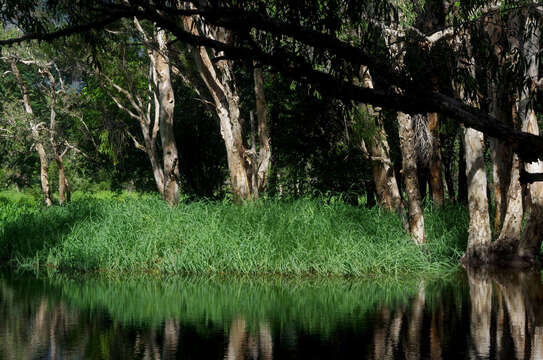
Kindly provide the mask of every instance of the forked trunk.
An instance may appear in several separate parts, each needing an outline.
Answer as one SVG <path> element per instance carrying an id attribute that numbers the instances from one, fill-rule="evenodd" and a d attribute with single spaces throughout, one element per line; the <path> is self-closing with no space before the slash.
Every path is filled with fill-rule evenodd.
<path id="1" fill-rule="evenodd" d="M 425 243 L 424 222 L 424 218 L 421 203 L 417 173 L 417 168 L 414 141 L 413 120 L 411 116 L 403 113 L 398 113 L 398 126 L 402 156 L 403 172 L 405 187 L 408 196 L 409 218 L 409 226 L 410 232 L 416 244 L 420 244 Z"/>
<path id="2" fill-rule="evenodd" d="M 221 132 L 225 145 L 230 176 L 230 182 L 235 202 L 243 201 L 257 198 L 259 194 L 266 186 L 270 159 L 270 152 L 269 135 L 267 127 L 266 110 L 262 76 L 260 68 L 255 70 L 254 75 L 257 109 L 259 140 L 260 149 L 257 155 L 256 145 L 252 151 L 245 146 L 240 110 L 239 98 L 235 85 L 233 63 L 227 60 L 212 61 L 209 50 L 203 47 L 192 49 L 192 53 L 201 78 L 213 100 L 220 124 Z M 232 35 L 226 30 L 207 27 L 199 28 L 200 24 L 193 17 L 184 17 L 184 23 L 185 29 L 195 35 L 205 32 L 207 36 L 215 38 L 228 38 Z M 203 89 L 199 89 L 200 94 L 204 93 Z"/>

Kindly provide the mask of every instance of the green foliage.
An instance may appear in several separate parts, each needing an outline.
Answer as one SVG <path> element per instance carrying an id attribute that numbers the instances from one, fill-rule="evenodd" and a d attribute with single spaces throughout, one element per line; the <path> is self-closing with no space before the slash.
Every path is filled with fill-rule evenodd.
<path id="1" fill-rule="evenodd" d="M 375 276 L 424 273 L 435 274 L 456 268 L 461 249 L 465 246 L 466 215 L 464 210 L 452 208 L 430 211 L 427 222 L 429 240 L 427 245 L 418 248 L 405 233 L 396 216 L 378 209 L 366 210 L 347 205 L 341 201 L 327 202 L 320 200 L 277 201 L 271 199 L 237 207 L 227 202 L 197 202 L 183 203 L 172 209 L 155 196 L 131 194 L 114 194 L 105 192 L 97 196 L 74 194 L 74 202 L 68 206 L 43 209 L 36 207 L 22 207 L 18 212 L 25 215 L 10 219 L 8 214 L 2 224 L 2 257 L 20 268 L 53 269 L 63 272 L 141 273 L 258 274 L 348 276 Z"/>

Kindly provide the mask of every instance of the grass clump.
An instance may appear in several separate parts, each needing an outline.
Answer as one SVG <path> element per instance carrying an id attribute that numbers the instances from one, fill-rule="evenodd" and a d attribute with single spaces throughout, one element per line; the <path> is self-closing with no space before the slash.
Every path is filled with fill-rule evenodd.
<path id="1" fill-rule="evenodd" d="M 362 209 L 338 201 L 330 204 L 318 199 L 306 199 L 283 201 L 270 199 L 238 206 L 225 202 L 213 202 L 203 201 L 183 203 L 172 209 L 155 196 L 103 196 L 99 198 L 81 194 L 68 206 L 45 209 L 38 206 L 10 204 L 12 210 L 1 208 L 3 222 L 0 226 L 1 258 L 20 268 L 49 269 L 71 272 L 134 273 L 253 274 L 352 276 L 367 276 L 438 273 L 456 268 L 461 250 L 465 248 L 467 216 L 462 208 L 428 209 L 426 218 L 428 243 L 421 247 L 414 245 L 394 214 L 376 209 Z"/>

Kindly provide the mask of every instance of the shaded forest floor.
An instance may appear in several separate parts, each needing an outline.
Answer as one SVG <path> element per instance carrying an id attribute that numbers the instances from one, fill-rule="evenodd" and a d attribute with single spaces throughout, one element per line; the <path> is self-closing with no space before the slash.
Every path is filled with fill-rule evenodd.
<path id="1" fill-rule="evenodd" d="M 436 275 L 458 269 L 458 260 L 464 251 L 467 239 L 467 210 L 461 207 L 425 208 L 427 244 L 418 248 L 404 232 L 396 215 L 382 210 L 351 206 L 340 201 L 327 201 L 320 199 L 277 200 L 268 199 L 240 206 L 233 205 L 229 201 L 219 202 L 204 201 L 184 202 L 172 209 L 155 196 L 132 193 L 75 194 L 72 203 L 63 207 L 44 208 L 33 198 L 0 192 L 0 258 L 3 263 L 18 269 L 71 273 L 134 274 L 150 273 L 163 274 L 238 274 L 303 276 L 310 275 L 335 276 L 384 276 L 413 274 Z"/>

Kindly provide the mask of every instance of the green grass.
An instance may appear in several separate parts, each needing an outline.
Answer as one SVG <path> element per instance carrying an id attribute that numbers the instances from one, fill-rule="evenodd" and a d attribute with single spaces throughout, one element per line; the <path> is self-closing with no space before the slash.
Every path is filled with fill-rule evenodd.
<path id="1" fill-rule="evenodd" d="M 194 274 L 225 274 L 359 276 L 383 276 L 413 274 L 432 275 L 456 269 L 467 238 L 467 215 L 465 209 L 452 207 L 440 209 L 426 208 L 427 245 L 418 248 L 403 231 L 395 214 L 375 209 L 356 208 L 339 201 L 330 204 L 318 199 L 305 199 L 285 201 L 266 200 L 240 206 L 225 202 L 186 202 L 172 209 L 155 196 L 104 193 L 99 196 L 78 194 L 68 206 L 45 209 L 35 203 L 6 202 L 0 205 L 0 258 L 17 268 L 73 272 L 97 272 L 109 274 L 129 273 Z"/>

